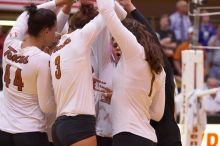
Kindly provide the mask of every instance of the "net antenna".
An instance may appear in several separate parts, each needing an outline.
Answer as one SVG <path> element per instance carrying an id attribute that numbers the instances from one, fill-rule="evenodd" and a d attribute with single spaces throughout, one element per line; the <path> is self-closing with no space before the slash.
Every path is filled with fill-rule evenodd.
<path id="1" fill-rule="evenodd" d="M 190 0 L 188 3 L 188 15 L 194 18 L 193 26 L 194 28 L 193 42 L 191 45 L 192 50 L 188 50 L 182 51 L 182 85 L 181 89 L 183 100 L 180 117 L 181 134 L 182 142 L 183 146 L 201 146 L 202 142 L 202 135 L 205 129 L 207 122 L 207 117 L 202 102 L 202 98 L 206 96 L 220 91 L 220 88 L 211 89 L 207 90 L 204 90 L 204 51 L 198 49 L 202 48 L 201 47 L 198 42 L 199 38 L 198 37 L 199 26 L 200 20 L 200 16 L 220 15 L 220 12 L 204 13 L 199 12 L 203 9 L 213 9 L 215 8 L 220 9 L 220 7 L 204 7 L 202 6 L 208 2 L 207 0 Z M 203 48 L 210 49 L 220 49 L 220 47 L 201 46 Z"/>

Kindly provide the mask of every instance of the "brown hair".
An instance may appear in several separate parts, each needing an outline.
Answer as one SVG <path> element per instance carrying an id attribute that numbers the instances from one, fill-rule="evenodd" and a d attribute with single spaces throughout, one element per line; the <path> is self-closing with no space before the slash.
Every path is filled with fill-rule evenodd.
<path id="1" fill-rule="evenodd" d="M 163 69 L 161 68 L 164 66 L 163 55 L 161 50 L 161 46 L 158 42 L 156 37 L 146 30 L 148 29 L 142 24 L 133 19 L 127 18 L 122 22 L 125 27 L 135 35 L 137 40 L 144 48 L 146 60 L 149 64 L 151 68 L 152 72 L 154 72 L 157 74 L 161 73 Z"/>
<path id="2" fill-rule="evenodd" d="M 49 28 L 50 29 L 55 26 L 57 21 L 56 14 L 52 11 L 47 9 L 41 8 L 42 9 L 37 9 L 37 6 L 33 4 L 29 5 L 31 6 L 26 6 L 26 9 L 29 15 L 28 22 L 28 34 L 32 36 L 37 37 L 41 31 L 45 28 Z"/>
<path id="3" fill-rule="evenodd" d="M 91 20 L 98 15 L 98 11 L 97 10 L 92 3 L 88 2 L 86 3 L 82 3 L 78 12 L 71 16 L 69 23 L 70 25 L 69 27 L 73 30 L 80 28 L 82 28 Z"/>

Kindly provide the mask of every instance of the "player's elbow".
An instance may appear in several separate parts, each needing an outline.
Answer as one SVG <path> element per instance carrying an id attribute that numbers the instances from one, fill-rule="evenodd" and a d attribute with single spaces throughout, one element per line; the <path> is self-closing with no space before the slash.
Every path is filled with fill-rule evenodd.
<path id="1" fill-rule="evenodd" d="M 46 113 L 50 113 L 54 111 L 53 110 L 51 107 L 45 105 L 41 105 L 43 106 L 40 106 L 42 112 Z"/>
<path id="2" fill-rule="evenodd" d="M 152 120 L 159 122 L 162 118 L 164 113 L 164 110 L 159 110 L 161 111 L 150 111 L 150 115 Z"/>
<path id="3" fill-rule="evenodd" d="M 55 102 L 51 101 L 49 102 L 44 102 L 40 104 L 41 111 L 45 113 L 51 113 L 55 112 L 56 108 L 56 106 Z"/>
<path id="4" fill-rule="evenodd" d="M 164 113 L 162 111 L 160 114 L 159 112 L 157 116 L 155 116 L 155 121 L 159 122 L 162 118 Z"/>

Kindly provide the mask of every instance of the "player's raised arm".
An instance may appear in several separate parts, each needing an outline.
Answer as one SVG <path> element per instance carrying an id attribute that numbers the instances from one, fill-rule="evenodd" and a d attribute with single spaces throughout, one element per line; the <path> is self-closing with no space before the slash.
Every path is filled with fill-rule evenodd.
<path id="1" fill-rule="evenodd" d="M 61 31 L 65 28 L 64 27 L 68 20 L 70 11 L 71 11 L 72 4 L 76 1 L 74 0 L 70 0 L 69 2 L 64 5 L 57 15 L 57 32 L 60 32 L 58 33 L 63 32 Z"/>
<path id="2" fill-rule="evenodd" d="M 121 49 L 122 49 L 123 55 L 126 58 L 130 58 L 139 54 L 142 54 L 143 50 L 144 49 L 140 46 L 135 37 L 127 28 L 123 26 L 120 20 L 117 16 L 114 9 L 115 8 L 114 1 L 112 0 L 97 0 L 99 11 L 103 18 L 105 23 L 112 35 L 118 43 Z"/>
<path id="3" fill-rule="evenodd" d="M 108 48 L 111 41 L 110 33 L 108 29 L 106 28 L 104 28 L 100 34 L 99 34 L 94 43 L 92 49 L 93 47 L 93 52 L 95 60 L 98 65 L 98 67 L 99 71 L 103 69 L 110 61 L 110 59 L 111 53 L 110 53 Z M 115 2 L 115 9 L 116 13 L 120 20 L 124 20 L 126 18 L 127 14 L 127 13 L 120 4 L 116 1 Z"/>
<path id="4" fill-rule="evenodd" d="M 25 35 L 28 29 L 28 19 L 30 15 L 27 11 L 24 11 L 17 19 L 14 25 L 6 38 L 5 43 L 5 45 L 8 45 L 13 42 L 12 41 L 16 40 L 23 41 Z M 45 3 L 42 4 L 37 6 L 37 9 L 41 9 L 41 8 L 53 10 L 57 7 L 61 6 L 69 1 L 70 0 L 54 0 L 56 1 L 52 1 Z"/>

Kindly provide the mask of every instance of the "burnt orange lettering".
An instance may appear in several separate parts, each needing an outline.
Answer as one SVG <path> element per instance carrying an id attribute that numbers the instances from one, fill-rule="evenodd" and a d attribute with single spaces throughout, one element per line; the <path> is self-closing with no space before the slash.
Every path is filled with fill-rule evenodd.
<path id="1" fill-rule="evenodd" d="M 23 64 L 27 64 L 28 62 L 28 60 L 29 56 L 25 56 L 27 57 L 24 57 Z"/>
<path id="2" fill-rule="evenodd" d="M 15 78 L 13 83 L 15 87 L 16 85 L 18 88 L 17 89 L 18 91 L 22 91 L 23 86 L 24 88 L 24 83 L 22 81 L 21 73 L 21 69 L 17 69 L 15 74 Z"/>
<path id="3" fill-rule="evenodd" d="M 14 47 L 9 46 L 9 48 L 8 46 L 9 50 L 13 52 L 13 53 L 17 53 L 16 49 L 12 48 Z"/>
<path id="4" fill-rule="evenodd" d="M 208 133 L 207 138 L 207 146 L 217 146 L 218 144 L 218 135 L 215 133 Z M 212 139 L 214 139 L 214 143 L 212 143 Z"/>
<path id="5" fill-rule="evenodd" d="M 10 69 L 11 65 L 7 64 L 5 69 L 4 80 L 5 83 L 7 88 L 8 88 L 11 80 L 10 79 Z"/>
<path id="6" fill-rule="evenodd" d="M 16 54 L 12 54 L 12 52 L 16 53 L 17 51 L 13 48 L 11 46 L 7 47 L 10 49 L 8 50 L 4 53 L 4 57 L 5 56 L 10 60 L 14 62 L 19 63 L 27 64 L 28 62 L 28 57 L 30 56 L 19 56 Z"/>
<path id="7" fill-rule="evenodd" d="M 53 51 L 54 53 L 59 50 L 60 50 L 72 41 L 70 40 L 72 39 L 68 38 L 64 41 L 64 43 L 56 47 Z"/>
<path id="8" fill-rule="evenodd" d="M 8 50 L 4 53 L 4 57 L 5 56 L 11 53 L 10 50 Z"/>
<path id="9" fill-rule="evenodd" d="M 61 78 L 61 74 L 60 61 L 60 56 L 57 56 L 55 59 L 55 64 L 57 68 L 57 70 L 55 72 L 55 76 L 58 80 L 59 79 Z"/>
<path id="10" fill-rule="evenodd" d="M 17 55 L 13 55 L 12 57 L 12 61 L 15 62 L 17 61 L 18 56 Z"/>
<path id="11" fill-rule="evenodd" d="M 17 60 L 14 62 L 18 63 L 21 57 L 22 56 L 17 56 Z"/>

